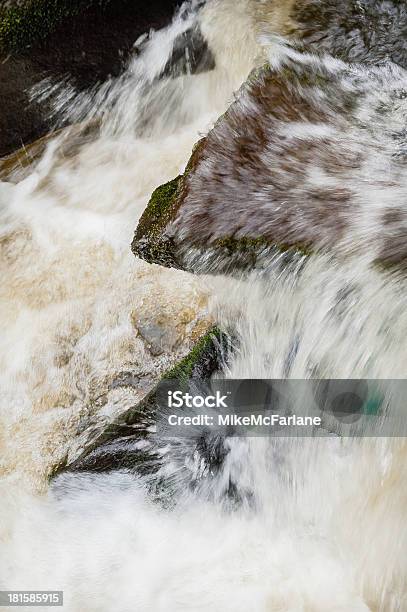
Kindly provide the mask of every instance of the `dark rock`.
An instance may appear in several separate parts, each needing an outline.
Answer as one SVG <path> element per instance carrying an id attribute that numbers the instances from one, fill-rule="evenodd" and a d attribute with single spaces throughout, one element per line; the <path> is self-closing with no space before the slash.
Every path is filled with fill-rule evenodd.
<path id="1" fill-rule="evenodd" d="M 167 224 L 169 224 L 181 200 L 181 196 L 184 182 L 184 177 L 180 176 L 175 179 L 159 187 L 154 191 L 147 207 L 142 216 L 138 225 L 132 245 L 132 249 L 135 255 L 150 263 L 156 263 L 168 267 L 183 268 L 182 263 L 177 261 L 176 250 L 176 246 L 166 231 Z"/>
<path id="2" fill-rule="evenodd" d="M 35 2 L 24 2 L 16 13 L 15 3 L 0 8 L 0 104 L 0 156 L 7 155 L 17 148 L 32 142 L 46 134 L 53 127 L 49 117 L 49 103 L 45 101 L 30 102 L 28 90 L 47 76 L 56 81 L 67 80 L 79 91 L 88 89 L 111 76 L 119 76 L 132 53 L 135 40 L 151 28 L 157 29 L 169 23 L 179 0 L 158 0 L 152 3 L 141 0 L 80 1 L 62 0 L 51 2 L 47 0 L 39 0 Z M 30 7 L 36 11 L 46 11 L 47 19 L 40 18 L 42 13 L 32 13 Z"/>
<path id="3" fill-rule="evenodd" d="M 215 59 L 210 49 L 199 28 L 196 26 L 179 35 L 174 42 L 173 51 L 163 71 L 162 75 L 179 76 L 183 74 L 198 74 L 215 69 Z"/>
<path id="4" fill-rule="evenodd" d="M 160 385 L 169 380 L 181 388 L 192 381 L 208 379 L 216 372 L 222 369 L 227 361 L 230 348 L 230 339 L 226 334 L 215 328 L 203 336 L 192 351 L 177 365 L 164 375 L 161 382 L 138 404 L 123 413 L 116 421 L 105 427 L 102 432 L 95 430 L 94 438 L 89 441 L 79 456 L 68 464 L 58 466 L 53 476 L 68 472 L 103 472 L 124 469 L 141 474 L 152 473 L 158 470 L 161 464 L 157 448 L 153 440 L 149 443 L 152 428 L 156 423 L 157 411 L 160 411 Z M 127 378 L 131 375 L 127 372 Z"/>

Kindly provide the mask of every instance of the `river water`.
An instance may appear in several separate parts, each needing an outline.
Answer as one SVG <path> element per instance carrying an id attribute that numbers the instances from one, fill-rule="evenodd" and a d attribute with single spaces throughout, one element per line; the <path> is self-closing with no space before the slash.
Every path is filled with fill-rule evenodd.
<path id="1" fill-rule="evenodd" d="M 300 274 L 251 275 L 245 279 L 198 277 L 137 261 L 129 250 L 133 232 L 154 188 L 182 172 L 194 144 L 226 109 L 249 72 L 270 50 L 267 36 L 260 36 L 272 12 L 270 4 L 245 0 L 214 0 L 203 7 L 185 6 L 167 29 L 151 34 L 122 77 L 80 97 L 66 84 L 43 83 L 32 95 L 51 95 L 57 118 L 97 122 L 98 128 L 90 139 L 66 154 L 63 133 L 53 139 L 31 172 L 18 182 L 0 182 L 1 282 L 0 294 L 1 344 L 0 585 L 1 589 L 65 590 L 65 609 L 79 612 L 196 611 L 393 612 L 407 609 L 406 446 L 403 438 L 342 439 L 333 437 L 296 440 L 234 439 L 226 442 L 228 452 L 221 470 L 207 487 L 193 490 L 184 480 L 170 509 L 150 499 L 146 479 L 122 472 L 105 475 L 63 476 L 58 487 L 49 489 L 46 479 L 59 462 L 77 453 L 78 441 L 142 397 L 167 367 L 183 356 L 212 320 L 233 331 L 240 344 L 224 372 L 231 378 L 331 377 L 404 378 L 407 367 L 404 339 L 407 326 L 404 280 L 373 269 L 361 258 L 338 263 L 322 256 L 304 265 Z M 216 60 L 215 70 L 173 78 L 162 76 L 176 38 L 198 23 Z M 194 479 L 198 469 L 186 446 L 184 478 Z M 243 502 L 234 507 L 223 502 L 231 481 Z M 135 382 L 131 385 L 112 384 L 130 371 Z M 171 471 L 171 451 L 165 457 L 165 470 Z"/>

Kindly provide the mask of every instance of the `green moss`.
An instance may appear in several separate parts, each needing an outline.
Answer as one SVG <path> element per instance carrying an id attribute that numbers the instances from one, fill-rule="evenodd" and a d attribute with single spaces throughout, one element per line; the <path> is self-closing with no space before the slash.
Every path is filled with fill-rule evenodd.
<path id="1" fill-rule="evenodd" d="M 163 216 L 170 211 L 179 187 L 181 176 L 178 177 L 158 187 L 153 193 L 147 207 L 148 216 L 158 222 L 162 220 Z"/>
<path id="2" fill-rule="evenodd" d="M 171 239 L 166 235 L 165 230 L 174 218 L 186 192 L 186 179 L 188 175 L 194 168 L 199 158 L 206 139 L 204 138 L 195 144 L 189 161 L 183 174 L 160 186 L 154 191 L 137 227 L 132 245 L 132 250 L 134 254 L 149 262 L 171 267 L 181 267 L 176 260 L 174 244 Z"/>
<path id="3" fill-rule="evenodd" d="M 163 379 L 176 379 L 182 382 L 186 382 L 195 376 L 202 374 L 201 370 L 204 365 L 202 361 L 214 351 L 214 342 L 221 342 L 223 335 L 220 329 L 216 327 L 214 327 L 202 337 L 188 355 L 175 366 L 164 374 Z"/>
<path id="4" fill-rule="evenodd" d="M 183 176 L 181 175 L 171 181 L 159 187 L 154 191 L 148 204 L 138 224 L 132 245 L 132 250 L 135 255 L 150 263 L 155 263 L 169 267 L 179 267 L 175 258 L 175 250 L 172 240 L 165 233 L 165 228 L 169 223 L 175 212 L 178 197 L 182 188 L 183 180 Z"/>
<path id="5" fill-rule="evenodd" d="M 225 249 L 231 253 L 238 251 L 248 251 L 254 249 L 258 249 L 269 246 L 268 241 L 264 238 L 255 238 L 243 237 L 239 238 L 229 237 L 224 237 L 216 240 L 214 244 L 215 248 L 220 248 Z"/>
<path id="6" fill-rule="evenodd" d="M 282 253 L 291 253 L 306 256 L 311 255 L 311 250 L 307 245 L 298 243 L 297 244 L 275 243 L 263 237 L 251 238 L 253 237 L 242 237 L 238 238 L 232 237 L 225 237 L 215 241 L 214 246 L 216 248 L 226 250 L 230 255 L 238 253 L 243 254 L 257 254 L 263 249 L 275 248 Z"/>
<path id="7" fill-rule="evenodd" d="M 139 222 L 132 245 L 133 253 L 147 262 L 196 272 L 193 263 L 189 264 L 183 255 L 182 247 L 176 244 L 168 229 L 188 194 L 188 175 L 193 173 L 198 163 L 205 159 L 205 150 L 206 138 L 202 138 L 194 147 L 184 174 L 157 188 L 152 195 L 150 201 Z M 243 237 L 226 236 L 204 245 L 198 236 L 194 239 L 189 240 L 189 246 L 197 250 L 197 254 L 206 252 L 209 254 L 207 271 L 226 272 L 241 271 L 255 267 L 259 257 L 266 249 L 285 254 L 288 262 L 293 257 L 308 255 L 312 252 L 306 244 L 294 244 L 276 243 L 264 237 Z M 246 82 L 242 85 L 241 92 L 263 79 L 266 87 L 268 80 L 283 80 L 287 82 L 294 79 L 309 79 L 307 85 L 325 82 L 325 77 L 296 71 L 288 66 L 277 72 L 271 69 L 268 63 L 253 71 Z M 217 120 L 213 130 L 222 122 L 228 120 L 229 110 Z M 201 206 L 206 206 L 204 200 Z"/>
<path id="8" fill-rule="evenodd" d="M 14 53 L 22 51 L 38 40 L 45 39 L 64 19 L 78 15 L 93 5 L 99 5 L 102 9 L 112 0 L 27 0 L 22 4 L 0 8 L 0 53 L 5 54 Z"/>
<path id="9" fill-rule="evenodd" d="M 114 460 L 110 465 L 110 455 L 106 455 L 108 463 L 103 463 L 103 457 L 99 456 L 89 462 L 89 457 L 94 450 L 119 438 L 128 437 L 133 438 L 135 434 L 142 438 L 148 436 L 152 425 L 156 425 L 157 419 L 157 411 L 159 407 L 162 390 L 166 388 L 165 383 L 175 384 L 181 387 L 186 386 L 191 379 L 207 379 L 213 374 L 220 369 L 221 365 L 218 348 L 219 344 L 230 348 L 226 334 L 216 327 L 212 327 L 197 343 L 188 355 L 172 368 L 165 373 L 158 384 L 136 405 L 128 409 L 111 423 L 106 426 L 100 435 L 86 443 L 82 453 L 72 462 L 68 464 L 68 457 L 61 461 L 52 471 L 49 476 L 50 480 L 65 470 L 107 471 L 118 467 Z M 136 455 L 129 452 L 120 460 L 120 467 L 140 468 L 147 471 L 152 468 L 152 456 L 137 449 Z"/>

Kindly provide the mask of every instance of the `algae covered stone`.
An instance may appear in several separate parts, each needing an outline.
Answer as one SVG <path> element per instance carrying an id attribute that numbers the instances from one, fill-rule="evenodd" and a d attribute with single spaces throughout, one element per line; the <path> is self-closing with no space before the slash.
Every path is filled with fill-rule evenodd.
<path id="1" fill-rule="evenodd" d="M 160 457 L 156 455 L 156 449 L 147 443 L 161 410 L 162 393 L 166 385 L 175 385 L 181 389 L 186 388 L 195 381 L 201 382 L 207 380 L 215 373 L 221 371 L 228 359 L 232 346 L 229 336 L 217 327 L 213 327 L 198 340 L 190 353 L 164 374 L 160 382 L 139 403 L 123 412 L 115 421 L 107 425 L 93 438 L 88 440 L 80 452 L 74 457 L 67 458 L 63 464 L 57 466 L 52 476 L 54 477 L 67 472 L 105 472 L 118 469 L 134 471 L 153 472 L 158 469 Z"/>
<path id="2" fill-rule="evenodd" d="M 391 63 L 375 66 L 351 65 L 328 56 L 316 56 L 286 44 L 280 44 L 270 52 L 270 63 L 254 72 L 239 92 L 234 103 L 196 147 L 184 175 L 156 190 L 140 222 L 133 243 L 133 252 L 148 261 L 198 272 L 228 272 L 243 268 L 262 267 L 277 259 L 308 255 L 312 252 L 343 253 L 351 240 L 356 250 L 383 264 L 403 264 L 407 259 L 407 217 L 405 205 L 407 194 L 405 138 L 407 103 L 407 80 L 405 72 Z"/>
<path id="3" fill-rule="evenodd" d="M 34 41 L 45 38 L 65 19 L 79 14 L 93 5 L 97 5 L 102 8 L 112 0 L 8 0 L 0 5 L 0 53 L 9 53 L 18 52 L 31 45 Z"/>
<path id="4" fill-rule="evenodd" d="M 132 247 L 134 253 L 150 263 L 155 263 L 169 267 L 183 267 L 177 265 L 177 261 L 175 257 L 175 248 L 170 237 L 166 235 L 165 231 L 166 225 L 170 222 L 177 204 L 180 200 L 181 185 L 183 177 L 180 176 L 167 183 L 158 187 L 153 193 L 147 208 L 140 220 Z"/>

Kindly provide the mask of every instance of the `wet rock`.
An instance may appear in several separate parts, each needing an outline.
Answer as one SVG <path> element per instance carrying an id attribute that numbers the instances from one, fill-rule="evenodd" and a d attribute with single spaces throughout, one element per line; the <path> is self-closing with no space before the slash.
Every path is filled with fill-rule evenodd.
<path id="1" fill-rule="evenodd" d="M 311 47 L 316 51 L 325 51 L 345 61 L 375 63 L 384 60 L 390 60 L 407 69 L 407 3 L 403 0 L 323 0 L 295 0 L 291 11 L 292 27 L 296 37 L 301 38 L 306 45 Z"/>
<path id="2" fill-rule="evenodd" d="M 78 456 L 63 465 L 59 465 L 55 471 L 54 476 L 68 472 L 102 472 L 120 469 L 124 469 L 141 473 L 153 473 L 160 468 L 160 456 L 154 442 L 150 443 L 149 439 L 156 423 L 156 416 L 159 409 L 159 383 L 143 400 L 123 413 L 113 422 L 105 426 L 102 432 L 96 427 L 92 427 L 90 433 L 86 437 L 86 442 Z M 174 367 L 163 375 L 162 381 L 173 381 L 182 386 L 193 380 L 204 380 L 223 368 L 227 360 L 231 346 L 229 336 L 214 327 L 198 341 L 192 351 Z M 122 375 L 116 384 L 138 384 L 129 372 Z"/>
<path id="3" fill-rule="evenodd" d="M 13 153 L 0 159 L 0 180 L 16 183 L 27 177 L 33 170 L 38 162 L 42 157 L 47 147 L 53 140 L 58 139 L 58 149 L 55 159 L 55 163 L 74 157 L 82 146 L 96 138 L 99 130 L 99 124 L 98 120 L 92 120 L 64 128 L 51 133 L 25 146 Z"/>
<path id="4" fill-rule="evenodd" d="M 47 144 L 51 139 L 53 135 L 48 135 L 22 148 L 11 154 L 0 159 L 0 181 L 17 182 L 26 177 L 35 164 L 45 151 Z"/>
<path id="5" fill-rule="evenodd" d="M 148 349 L 152 355 L 157 356 L 162 354 L 163 352 L 170 351 L 174 348 L 179 340 L 178 334 L 173 330 L 167 328 L 154 322 L 146 320 L 138 320 L 136 326 Z"/>
<path id="6" fill-rule="evenodd" d="M 66 17 L 77 15 L 81 10 L 89 8 L 92 4 L 92 0 L 82 3 L 76 0 L 71 1 L 59 0 L 52 2 L 48 0 L 5 0 L 0 7 L 1 24 L 0 29 L 0 51 L 4 54 L 13 53 L 29 46 L 37 39 L 46 38 Z"/>
<path id="7" fill-rule="evenodd" d="M 178 36 L 174 42 L 172 54 L 163 70 L 162 75 L 167 75 L 175 77 L 185 74 L 198 74 L 215 69 L 215 60 L 212 52 L 209 48 L 207 43 L 197 25 Z"/>
<path id="8" fill-rule="evenodd" d="M 340 252 L 341 246 L 351 240 L 353 249 L 382 264 L 407 262 L 407 217 L 404 206 L 407 186 L 404 176 L 406 160 L 402 154 L 404 141 L 407 79 L 403 70 L 391 64 L 369 67 L 347 64 L 329 56 L 317 57 L 288 46 L 280 46 L 271 51 L 269 64 L 254 72 L 240 91 L 235 102 L 204 139 L 197 144 L 184 174 L 156 190 L 138 225 L 132 247 L 134 253 L 147 261 L 197 272 L 227 272 L 295 260 L 316 251 Z M 383 197 L 395 215 L 389 225 L 385 224 Z M 375 216 L 368 221 L 372 203 L 376 201 Z"/>
<path id="9" fill-rule="evenodd" d="M 47 134 L 54 126 L 49 117 L 50 106 L 47 100 L 30 101 L 30 89 L 47 77 L 54 82 L 67 81 L 78 91 L 87 90 L 111 76 L 118 76 L 134 50 L 133 45 L 139 36 L 152 28 L 157 29 L 169 23 L 176 7 L 181 3 L 177 0 L 158 0 L 153 3 L 136 0 L 89 0 L 84 2 L 80 0 L 21 0 L 12 0 L 0 6 L 0 157 Z"/>
<path id="10" fill-rule="evenodd" d="M 58 34 L 62 34 L 61 24 L 68 29 L 68 33 L 72 33 L 72 25 L 78 36 L 86 23 L 88 27 L 93 20 L 95 27 L 103 28 L 104 22 L 107 27 L 110 19 L 120 18 L 139 19 L 139 27 L 144 26 L 144 32 L 149 27 L 156 27 L 162 25 L 164 20 L 168 20 L 176 7 L 181 4 L 175 0 L 157 0 L 153 6 L 148 7 L 145 2 L 124 0 L 6 0 L 1 3 L 0 8 L 1 23 L 0 28 L 0 51 L 3 55 L 20 53 L 42 41 L 51 39 L 58 29 Z M 92 40 L 94 35 L 90 29 L 87 33 Z M 61 43 L 65 43 L 65 35 Z M 123 20 L 120 25 L 126 25 Z"/>

